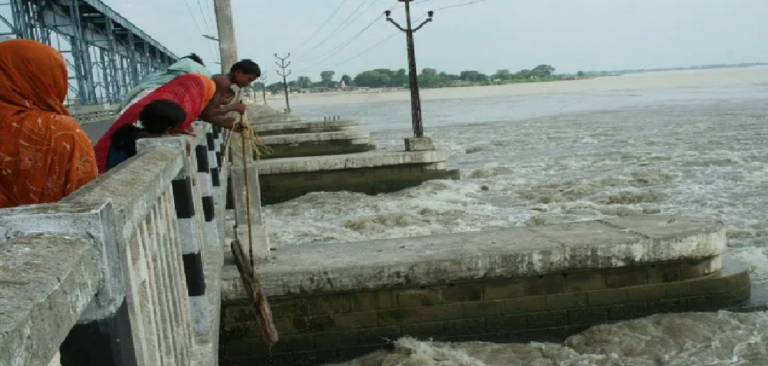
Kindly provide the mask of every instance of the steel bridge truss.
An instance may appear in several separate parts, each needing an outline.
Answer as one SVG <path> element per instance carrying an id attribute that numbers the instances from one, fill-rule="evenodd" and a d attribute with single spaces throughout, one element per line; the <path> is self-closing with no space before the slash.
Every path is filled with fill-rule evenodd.
<path id="1" fill-rule="evenodd" d="M 177 60 L 177 56 L 99 0 L 9 0 L 0 0 L 0 42 L 6 35 L 11 38 L 30 39 L 46 43 L 63 53 L 69 67 L 69 104 L 88 104 L 116 102 L 129 90 L 150 73 L 163 69 Z"/>

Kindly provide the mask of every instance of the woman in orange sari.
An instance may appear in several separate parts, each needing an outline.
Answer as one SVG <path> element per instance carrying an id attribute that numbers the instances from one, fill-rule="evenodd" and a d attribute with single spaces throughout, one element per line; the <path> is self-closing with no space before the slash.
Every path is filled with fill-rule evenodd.
<path id="1" fill-rule="evenodd" d="M 177 77 L 153 91 L 124 110 L 110 128 L 101 138 L 95 147 L 99 172 L 103 174 L 108 170 L 108 164 L 113 135 L 124 126 L 139 122 L 142 110 L 153 101 L 165 100 L 175 103 L 185 111 L 185 121 L 178 127 L 178 132 L 187 130 L 193 122 L 203 115 L 205 117 L 220 106 L 223 96 L 227 94 L 223 90 L 217 94 L 217 86 L 212 79 L 200 74 L 185 74 Z"/>
<path id="2" fill-rule="evenodd" d="M 56 202 L 97 177 L 96 159 L 90 140 L 77 122 L 72 118 L 63 104 L 68 88 L 68 72 L 63 58 L 55 49 L 33 40 L 10 40 L 0 42 L 0 149 L 0 209 L 29 204 Z"/>

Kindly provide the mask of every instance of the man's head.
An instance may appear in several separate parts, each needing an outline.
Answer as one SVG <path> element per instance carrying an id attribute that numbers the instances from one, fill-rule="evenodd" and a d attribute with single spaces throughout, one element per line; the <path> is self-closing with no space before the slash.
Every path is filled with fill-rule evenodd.
<path id="1" fill-rule="evenodd" d="M 179 128 L 186 119 L 187 116 L 182 107 L 170 100 L 156 100 L 147 104 L 140 113 L 140 120 L 142 123 L 144 131 L 151 134 L 177 133 Z"/>
<path id="2" fill-rule="evenodd" d="M 242 88 L 249 86 L 261 76 L 261 72 L 260 67 L 256 63 L 249 59 L 245 59 L 236 63 L 231 67 L 230 76 L 231 81 Z"/>

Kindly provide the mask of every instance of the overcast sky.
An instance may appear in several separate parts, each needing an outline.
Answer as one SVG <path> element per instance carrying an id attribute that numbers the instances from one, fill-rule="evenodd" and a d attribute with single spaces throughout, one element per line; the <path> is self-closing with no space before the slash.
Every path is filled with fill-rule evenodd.
<path id="1" fill-rule="evenodd" d="M 706 64 L 768 61 L 768 24 L 764 21 L 768 10 L 768 0 L 487 0 L 472 4 L 439 10 L 444 7 L 466 3 L 472 0 L 416 0 L 423 3 L 412 6 L 414 18 L 423 16 L 428 10 L 437 10 L 433 21 L 416 34 L 417 63 L 419 69 L 429 67 L 453 73 L 463 70 L 478 70 L 491 73 L 498 69 L 519 70 L 541 64 L 551 64 L 560 72 L 666 67 Z M 321 70 L 334 70 L 338 76 L 375 68 L 406 68 L 404 35 L 399 33 L 373 48 L 371 47 L 398 32 L 382 17 L 375 21 L 386 9 L 399 4 L 394 0 L 232 0 L 235 28 L 240 58 L 250 58 L 262 65 L 271 81 L 276 81 L 274 53 L 291 53 L 293 76 L 306 75 L 317 81 Z M 200 54 L 208 64 L 218 60 L 217 45 L 204 39 L 200 33 L 216 33 L 213 0 L 103 0 L 109 5 L 180 56 L 192 52 Z M 399 7 L 393 11 L 393 18 L 404 24 L 404 10 Z M 338 7 L 337 12 L 320 31 L 316 31 Z M 359 33 L 373 21 L 367 32 Z M 368 49 L 366 53 L 350 59 Z"/>

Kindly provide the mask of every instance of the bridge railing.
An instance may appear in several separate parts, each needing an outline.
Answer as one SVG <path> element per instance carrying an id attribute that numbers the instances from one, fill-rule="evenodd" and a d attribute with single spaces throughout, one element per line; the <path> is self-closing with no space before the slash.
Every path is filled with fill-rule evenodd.
<path id="1" fill-rule="evenodd" d="M 195 136 L 140 140 L 138 155 L 58 203 L 26 206 L 0 211 L 0 315 L 0 365 L 26 366 L 46 364 L 60 351 L 61 365 L 210 365 L 216 360 L 218 345 L 219 299 L 218 286 L 224 246 L 224 213 L 227 191 L 219 182 L 227 182 L 228 168 L 219 168 L 225 135 L 209 125 L 196 124 Z"/>

